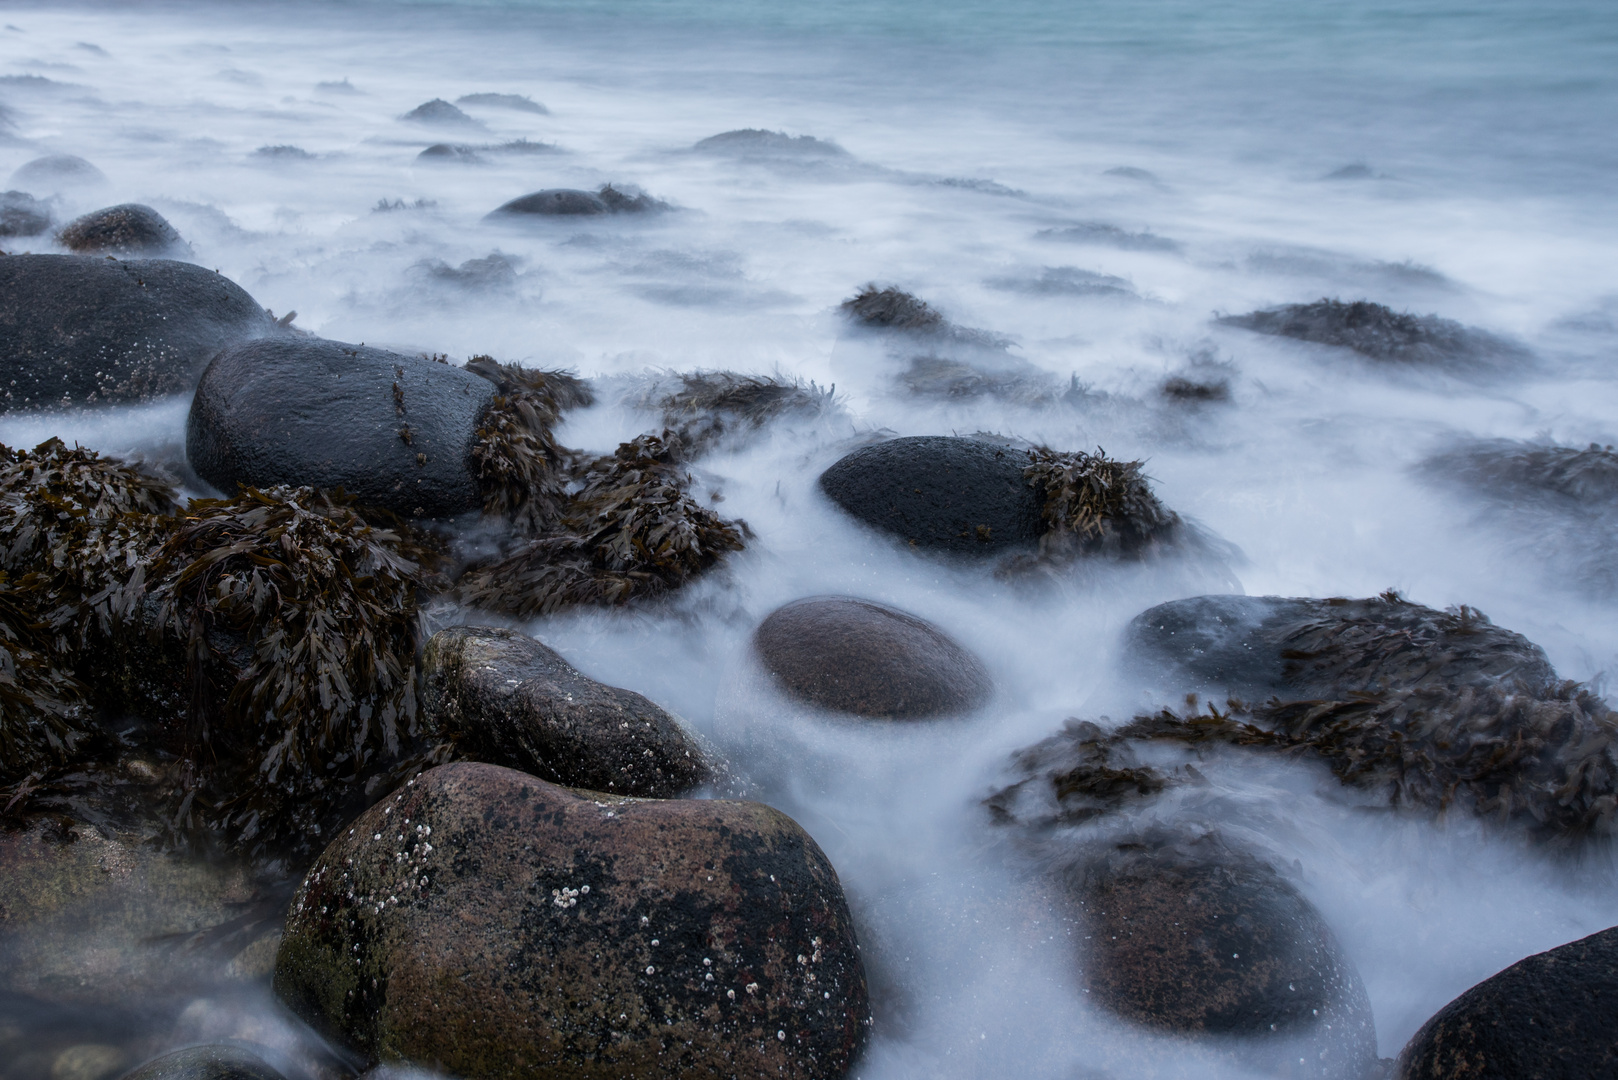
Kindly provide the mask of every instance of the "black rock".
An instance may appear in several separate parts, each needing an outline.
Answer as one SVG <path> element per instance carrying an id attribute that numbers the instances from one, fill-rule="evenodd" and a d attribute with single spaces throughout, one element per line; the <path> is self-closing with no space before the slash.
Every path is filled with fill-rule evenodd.
<path id="1" fill-rule="evenodd" d="M 281 1074 L 266 1063 L 256 1054 L 240 1046 L 228 1044 L 217 1044 L 191 1047 L 162 1056 L 127 1074 L 122 1080 L 284 1080 Z"/>
<path id="2" fill-rule="evenodd" d="M 1445 1006 L 1420 1029 L 1401 1053 L 1397 1069 L 1398 1080 L 1518 1080 L 1522 1078 L 1589 1078 L 1618 1076 L 1618 1025 L 1613 1024 L 1614 1006 L 1618 1001 L 1618 928 L 1613 928 L 1524 959 L 1470 989 Z"/>
<path id="3" fill-rule="evenodd" d="M 0 258 L 0 410 L 143 402 L 189 391 L 205 364 L 225 346 L 276 333 L 276 325 L 248 294 L 225 277 L 193 264 L 163 260 L 110 260 L 61 255 L 22 255 Z"/>
<path id="4" fill-rule="evenodd" d="M 626 795 L 665 798 L 681 794 L 707 781 L 712 773 L 701 745 L 672 716 L 640 694 L 600 683 L 578 672 L 557 653 L 535 639 L 505 628 L 461 626 L 440 631 L 427 642 L 423 660 L 423 705 L 427 724 L 454 743 L 459 754 L 470 759 L 513 768 L 555 783 Z"/>
<path id="5" fill-rule="evenodd" d="M 105 175 L 87 160 L 74 155 L 50 155 L 27 162 L 15 171 L 10 178 L 10 183 L 19 187 L 41 190 L 54 190 L 66 186 L 80 186 L 104 183 L 106 179 Z"/>
<path id="6" fill-rule="evenodd" d="M 769 615 L 754 632 L 754 647 L 763 665 L 787 694 L 823 709 L 882 719 L 921 719 L 969 712 L 983 705 L 992 691 L 992 681 L 979 660 L 931 623 L 887 606 L 851 597 L 813 597 L 790 602 Z"/>
<path id="7" fill-rule="evenodd" d="M 703 153 L 733 157 L 796 158 L 845 158 L 849 156 L 846 150 L 834 143 L 805 135 L 791 136 L 781 132 L 758 129 L 737 129 L 699 140 L 692 149 Z"/>
<path id="8" fill-rule="evenodd" d="M 1039 494 L 1025 480 L 1026 454 L 970 438 L 943 436 L 915 436 L 895 439 L 856 450 L 832 465 L 820 476 L 819 486 L 838 506 L 865 523 L 894 534 L 916 547 L 983 555 L 998 554 L 1011 547 L 1035 543 L 1042 530 Z"/>
<path id="9" fill-rule="evenodd" d="M 175 229 L 156 210 L 141 204 L 123 204 L 95 211 L 77 218 L 62 229 L 58 237 L 59 242 L 70 250 L 82 254 L 110 254 L 143 257 L 158 257 L 180 253 L 189 254 L 189 249 Z"/>
<path id="10" fill-rule="evenodd" d="M 283 337 L 246 344 L 220 354 L 202 374 L 187 422 L 187 457 L 198 475 L 227 494 L 241 486 L 306 485 L 324 489 L 342 488 L 365 503 L 408 516 L 445 517 L 479 509 L 481 496 L 470 455 L 478 424 L 495 394 L 493 384 L 463 369 L 425 359 L 319 339 Z"/>
<path id="11" fill-rule="evenodd" d="M 408 122 L 440 126 L 449 126 L 482 129 L 484 125 L 448 102 L 441 99 L 432 99 L 399 118 Z"/>
<path id="12" fill-rule="evenodd" d="M 1267 334 L 1349 349 L 1374 359 L 1413 364 L 1450 365 L 1459 362 L 1496 364 L 1530 359 L 1531 354 L 1521 345 L 1434 315 L 1419 316 L 1396 312 L 1386 306 L 1363 300 L 1345 303 L 1331 298 L 1312 303 L 1287 305 L 1273 309 L 1219 318 L 1220 323 Z"/>
<path id="13" fill-rule="evenodd" d="M 544 115 L 550 111 L 542 104 L 522 95 L 506 93 L 485 93 L 466 94 L 456 100 L 456 105 L 467 105 L 502 108 Z"/>
<path id="14" fill-rule="evenodd" d="M 7 191 L 0 194 L 0 237 L 25 237 L 39 235 L 50 226 L 51 217 L 48 206 L 31 195 L 20 191 Z"/>

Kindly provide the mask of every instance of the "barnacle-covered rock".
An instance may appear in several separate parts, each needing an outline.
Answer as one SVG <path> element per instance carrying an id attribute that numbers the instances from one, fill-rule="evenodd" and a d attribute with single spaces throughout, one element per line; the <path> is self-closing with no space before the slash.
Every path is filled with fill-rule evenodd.
<path id="1" fill-rule="evenodd" d="M 67 224 L 58 235 L 59 243 L 78 254 L 106 254 L 143 257 L 189 256 L 190 250 L 174 227 L 155 210 L 143 204 L 121 204 L 88 213 Z"/>
<path id="2" fill-rule="evenodd" d="M 145 402 L 190 391 L 202 370 L 221 348 L 277 332 L 276 323 L 246 292 L 216 272 L 184 262 L 148 259 L 122 261 L 65 255 L 15 255 L 0 259 L 0 411 Z"/>
<path id="3" fill-rule="evenodd" d="M 1618 1066 L 1618 1033 L 1611 1020 L 1612 1002 L 1618 998 L 1618 928 L 1612 928 L 1545 952 L 1529 956 L 1464 992 L 1427 1021 L 1402 1051 L 1395 1074 L 1401 1080 L 1468 1080 L 1498 1077 L 1591 1077 L 1611 1075 Z"/>
<path id="4" fill-rule="evenodd" d="M 419 1062 L 473 1080 L 565 1075 L 588 1080 L 622 1077 L 842 1078 L 866 1037 L 868 1006 L 864 972 L 838 877 L 815 843 L 791 819 L 759 803 L 707 800 L 641 800 L 560 788 L 522 773 L 485 764 L 460 763 L 432 769 L 368 810 L 316 862 L 293 901 L 276 966 L 275 991 L 296 1014 L 369 1060 Z"/>
<path id="5" fill-rule="evenodd" d="M 426 644 L 423 662 L 424 722 L 465 758 L 510 767 L 560 784 L 634 796 L 673 797 L 707 781 L 713 774 L 703 746 L 672 716 L 640 694 L 600 683 L 578 672 L 557 653 L 531 637 L 503 628 L 463 626 L 439 631 Z"/>
<path id="6" fill-rule="evenodd" d="M 1522 345 L 1435 315 L 1418 316 L 1396 312 L 1383 305 L 1363 300 L 1346 303 L 1331 298 L 1310 303 L 1286 305 L 1279 308 L 1220 318 L 1220 322 L 1261 333 L 1350 349 L 1372 359 L 1407 364 L 1442 366 L 1485 366 L 1528 361 L 1532 356 Z"/>
<path id="7" fill-rule="evenodd" d="M 866 600 L 836 596 L 799 599 L 776 610 L 755 630 L 753 646 L 764 667 L 787 694 L 822 709 L 882 719 L 919 719 L 970 712 L 987 702 L 993 683 L 980 661 L 935 626 L 912 615 Z"/>

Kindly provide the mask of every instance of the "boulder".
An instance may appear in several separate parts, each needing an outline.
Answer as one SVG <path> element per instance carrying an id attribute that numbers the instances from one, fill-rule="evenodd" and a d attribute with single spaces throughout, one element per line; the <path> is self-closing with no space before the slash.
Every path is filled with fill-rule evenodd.
<path id="1" fill-rule="evenodd" d="M 1264 334 L 1347 348 L 1373 359 L 1411 364 L 1441 365 L 1519 362 L 1532 358 L 1522 345 L 1435 315 L 1418 316 L 1394 311 L 1383 305 L 1363 300 L 1345 303 L 1331 298 L 1307 304 L 1295 304 L 1218 319 L 1220 323 Z"/>
<path id="2" fill-rule="evenodd" d="M 701 745 L 668 713 L 638 693 L 602 684 L 576 671 L 557 653 L 533 638 L 505 628 L 461 626 L 440 631 L 427 642 L 423 662 L 425 720 L 464 757 L 512 768 L 561 784 L 621 794 L 661 798 L 673 797 L 707 781 L 712 774 Z"/>
<path id="3" fill-rule="evenodd" d="M 1118 845 L 1072 877 L 1072 894 L 1086 931 L 1081 965 L 1090 1000 L 1118 1015 L 1145 1026 L 1178 1033 L 1309 1043 L 1312 1065 L 1308 1074 L 1359 1079 L 1378 1060 L 1369 999 L 1355 971 L 1317 910 L 1271 867 L 1254 857 L 1231 851 L 1205 837 L 1189 843 L 1157 838 Z"/>
<path id="4" fill-rule="evenodd" d="M 1028 457 L 1019 451 L 970 438 L 946 436 L 912 436 L 859 448 L 841 459 L 820 475 L 819 486 L 840 508 L 870 526 L 896 535 L 913 546 L 974 555 L 997 555 L 1012 547 L 1033 545 L 1042 532 L 1041 501 L 1037 492 L 1023 477 Z"/>
<path id="5" fill-rule="evenodd" d="M 344 490 L 364 503 L 414 517 L 448 517 L 480 508 L 480 484 L 470 455 L 478 426 L 496 393 L 493 384 L 466 370 L 436 361 L 320 339 L 287 336 L 253 342 L 222 352 L 202 374 L 187 421 L 187 458 L 200 477 L 230 494 L 242 485 L 262 488 L 280 484 Z"/>
<path id="6" fill-rule="evenodd" d="M 758 803 L 710 800 L 642 800 L 560 788 L 523 773 L 477 762 L 432 768 L 363 814 L 317 861 L 295 896 L 276 967 L 275 990 L 296 1015 L 369 1060 L 418 1062 L 469 1080 L 564 1076 L 593 1080 L 624 1077 L 842 1078 L 867 1035 L 868 1001 L 860 954 L 837 875 L 814 841 L 787 816 Z"/>
<path id="7" fill-rule="evenodd" d="M 18 191 L 7 191 L 0 194 L 0 237 L 30 237 L 43 233 L 51 223 L 49 208 L 45 203 L 24 192 Z"/>
<path id="8" fill-rule="evenodd" d="M 58 235 L 59 243 L 78 254 L 113 254 L 122 256 L 159 257 L 175 254 L 189 254 L 189 248 L 169 222 L 151 207 L 140 204 L 123 204 L 87 213 L 66 225 Z"/>
<path id="9" fill-rule="evenodd" d="M 1427 1021 L 1401 1052 L 1396 1073 L 1398 1080 L 1513 1080 L 1517 1078 L 1618 1076 L 1618 1028 L 1613 1021 L 1614 1002 L 1618 1002 L 1618 928 L 1613 928 L 1526 958 L 1464 992 Z"/>
<path id="10" fill-rule="evenodd" d="M 41 157 L 27 162 L 12 173 L 9 182 L 17 187 L 40 191 L 55 192 L 70 188 L 94 186 L 105 183 L 107 178 L 100 170 L 83 158 L 75 155 L 58 154 Z"/>
<path id="11" fill-rule="evenodd" d="M 992 681 L 980 661 L 932 624 L 894 608 L 850 597 L 829 596 L 800 599 L 777 609 L 760 624 L 752 638 L 758 657 L 780 687 L 793 697 L 823 709 L 883 719 L 918 719 L 966 713 L 984 705 L 992 691 Z"/>
<path id="12" fill-rule="evenodd" d="M 187 1048 L 164 1055 L 127 1074 L 122 1080 L 284 1080 L 283 1076 L 256 1054 L 244 1047 L 228 1044 L 214 1044 Z"/>
<path id="13" fill-rule="evenodd" d="M 18 255 L 0 259 L 0 412 L 18 409 L 136 403 L 189 392 L 207 362 L 225 346 L 277 333 L 276 323 L 245 291 L 220 274 L 191 264 L 164 260 L 115 260 L 63 255 Z"/>

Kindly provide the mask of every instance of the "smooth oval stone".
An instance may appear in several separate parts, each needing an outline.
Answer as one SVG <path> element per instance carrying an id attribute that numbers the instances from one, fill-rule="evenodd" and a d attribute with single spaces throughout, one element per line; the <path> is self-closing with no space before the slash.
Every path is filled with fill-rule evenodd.
<path id="1" fill-rule="evenodd" d="M 61 230 L 58 237 L 63 246 L 79 254 L 114 254 L 156 257 L 187 248 L 180 235 L 165 218 L 151 207 L 140 204 L 122 204 L 91 212 L 72 221 Z"/>
<path id="2" fill-rule="evenodd" d="M 812 597 L 791 602 L 769 615 L 754 632 L 754 646 L 765 668 L 789 695 L 821 708 L 875 718 L 918 719 L 971 712 L 987 701 L 992 689 L 991 679 L 979 660 L 930 623 L 887 606 L 851 597 Z"/>
<path id="3" fill-rule="evenodd" d="M 477 425 L 496 392 L 493 384 L 464 369 L 425 359 L 322 339 L 287 336 L 255 342 L 221 353 L 200 379 L 187 422 L 187 457 L 198 475 L 227 494 L 241 486 L 264 487 L 280 484 L 344 490 L 362 502 L 408 516 L 444 517 L 478 509 L 482 499 L 470 456 Z"/>
<path id="4" fill-rule="evenodd" d="M 427 723 L 453 742 L 461 753 L 476 760 L 511 767 L 556 783 L 628 795 L 671 798 L 704 782 L 711 775 L 702 748 L 675 718 L 640 694 L 600 683 L 578 672 L 557 653 L 532 637 L 504 628 L 461 626 L 437 632 L 426 644 L 422 663 L 424 716 Z"/>
<path id="5" fill-rule="evenodd" d="M 22 191 L 7 191 L 0 194 L 0 237 L 27 237 L 42 234 L 51 224 L 51 215 L 47 204 Z"/>
<path id="6" fill-rule="evenodd" d="M 1034 544 L 1042 530 L 1040 497 L 1023 478 L 1027 458 L 1018 451 L 968 438 L 941 436 L 916 436 L 896 439 L 855 450 L 823 472 L 819 486 L 838 506 L 862 522 L 895 535 L 917 547 L 981 555 L 998 554 L 1013 546 Z"/>
<path id="7" fill-rule="evenodd" d="M 1618 1000 L 1618 928 L 1611 928 L 1559 947 L 1524 959 L 1462 993 L 1427 1021 L 1401 1053 L 1396 1073 L 1400 1080 L 1447 1080 L 1610 1077 L 1618 1074 L 1618 1024 L 1614 1024 L 1614 1007 Z"/>
<path id="8" fill-rule="evenodd" d="M 726 1077 L 840 1080 L 865 1040 L 870 1009 L 858 946 L 837 874 L 813 840 L 792 819 L 760 803 L 724 800 L 644 800 L 559 788 L 517 770 L 462 762 L 429 770 L 366 812 L 322 853 L 293 900 L 277 964 L 274 990 L 296 1015 L 366 1059 L 422 1062 L 465 1080 L 524 1080 L 549 1076 L 596 1080 Z"/>
<path id="9" fill-rule="evenodd" d="M 127 1074 L 122 1080 L 284 1080 L 283 1076 L 256 1054 L 242 1047 L 230 1043 L 189 1047 L 160 1057 Z"/>
<path id="10" fill-rule="evenodd" d="M 511 200 L 495 210 L 493 215 L 533 215 L 556 216 L 599 215 L 608 213 L 610 209 L 607 203 L 595 193 L 576 189 L 547 189 Z"/>
<path id="11" fill-rule="evenodd" d="M 275 322 L 244 290 L 216 272 L 188 263 L 165 260 L 118 260 L 67 255 L 15 255 L 0 258 L 0 412 L 18 409 L 85 406 L 145 402 L 190 391 L 203 368 L 223 347 L 278 332 Z"/>

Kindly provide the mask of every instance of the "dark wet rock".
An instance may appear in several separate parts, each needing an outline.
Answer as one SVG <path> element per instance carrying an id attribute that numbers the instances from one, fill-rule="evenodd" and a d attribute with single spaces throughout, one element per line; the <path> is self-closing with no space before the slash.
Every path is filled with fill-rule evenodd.
<path id="1" fill-rule="evenodd" d="M 285 337 L 255 342 L 227 350 L 211 363 L 200 379 L 187 422 L 187 458 L 200 477 L 224 492 L 282 484 L 344 490 L 364 503 L 412 517 L 447 517 L 481 508 L 481 492 L 472 456 L 477 429 L 495 394 L 493 385 L 469 371 L 429 360 L 321 339 Z"/>
<path id="2" fill-rule="evenodd" d="M 1086 222 L 1067 226 L 1040 230 L 1036 235 L 1036 239 L 1110 247 L 1122 250 L 1156 252 L 1179 252 L 1183 246 L 1178 242 L 1149 232 L 1132 232 L 1117 226 L 1098 222 Z"/>
<path id="3" fill-rule="evenodd" d="M 754 157 L 773 158 L 847 158 L 847 151 L 835 143 L 805 135 L 791 136 L 782 132 L 757 129 L 737 129 L 699 140 L 692 150 L 713 155 L 744 158 Z"/>
<path id="4" fill-rule="evenodd" d="M 854 450 L 827 469 L 820 478 L 820 487 L 840 508 L 869 525 L 893 534 L 917 547 L 975 554 L 998 554 L 1011 547 L 1033 544 L 1042 533 L 1040 498 L 1025 480 L 1026 453 L 969 438 L 941 436 L 915 436 L 895 439 Z"/>
<path id="5" fill-rule="evenodd" d="M 547 189 L 509 201 L 491 213 L 489 217 L 528 216 L 587 216 L 626 213 L 634 214 L 667 209 L 667 204 L 643 194 L 628 194 L 608 184 L 594 193 L 575 189 Z"/>
<path id="6" fill-rule="evenodd" d="M 466 260 L 454 268 L 438 259 L 418 265 L 430 280 L 470 290 L 487 291 L 509 291 L 517 285 L 516 263 L 512 258 L 496 252 L 481 258 Z"/>
<path id="7" fill-rule="evenodd" d="M 7 191 L 0 194 L 0 237 L 30 237 L 43 233 L 51 225 L 51 215 L 47 204 L 24 192 L 18 191 Z"/>
<path id="8" fill-rule="evenodd" d="M 261 978 L 269 970 L 265 942 L 273 944 L 281 923 L 286 894 L 261 884 L 240 868 L 170 855 L 132 833 L 59 823 L 53 815 L 22 828 L 0 830 L 0 991 L 55 1003 L 90 1006 L 138 1006 L 183 997 L 204 988 Z"/>
<path id="9" fill-rule="evenodd" d="M 1222 378 L 1205 379 L 1178 375 L 1167 378 L 1159 388 L 1163 397 L 1171 401 L 1188 404 L 1219 403 L 1229 401 L 1231 396 L 1229 380 Z"/>
<path id="10" fill-rule="evenodd" d="M 189 391 L 204 366 L 223 347 L 277 332 L 273 320 L 240 287 L 213 271 L 186 263 L 162 260 L 114 260 L 55 255 L 21 255 L 0 259 L 0 410 L 142 402 Z"/>
<path id="11" fill-rule="evenodd" d="M 992 691 L 992 681 L 980 661 L 932 624 L 891 607 L 851 597 L 814 597 L 793 601 L 770 614 L 754 632 L 754 648 L 765 669 L 789 695 L 823 709 L 882 719 L 921 719 L 970 712 L 986 703 Z"/>
<path id="12" fill-rule="evenodd" d="M 295 145 L 285 144 L 260 146 L 251 155 L 256 158 L 284 161 L 303 161 L 315 159 L 317 155 L 309 152 Z"/>
<path id="13" fill-rule="evenodd" d="M 111 254 L 123 256 L 156 257 L 180 253 L 189 254 L 189 249 L 173 226 L 152 208 L 141 204 L 123 204 L 95 211 L 77 218 L 62 229 L 58 236 L 59 242 L 70 250 L 82 254 Z"/>
<path id="14" fill-rule="evenodd" d="M 420 105 L 404 115 L 399 119 L 409 122 L 444 127 L 483 128 L 483 124 L 448 102 L 441 99 L 434 99 Z"/>
<path id="15" fill-rule="evenodd" d="M 1618 999 L 1618 928 L 1612 928 L 1522 960 L 1463 993 L 1427 1021 L 1401 1053 L 1396 1072 L 1398 1080 L 1516 1080 L 1520 1078 L 1580 1078 L 1618 1075 L 1618 1031 L 1611 1022 L 1613 1002 Z"/>
<path id="16" fill-rule="evenodd" d="M 814 384 L 778 376 L 749 376 L 727 371 L 698 371 L 651 380 L 626 400 L 634 407 L 659 413 L 664 427 L 676 434 L 688 460 L 724 444 L 736 444 L 785 417 L 812 418 L 822 416 L 838 407 L 833 392 Z"/>
<path id="17" fill-rule="evenodd" d="M 483 160 L 476 147 L 464 144 L 439 143 L 428 147 L 419 153 L 416 158 L 418 162 L 438 164 L 480 164 Z"/>
<path id="18" fill-rule="evenodd" d="M 780 812 L 756 803 L 710 800 L 637 800 L 559 788 L 526 774 L 485 764 L 453 764 L 430 770 L 362 815 L 317 861 L 294 899 L 276 967 L 275 991 L 296 1014 L 367 1059 L 424 1061 L 455 1075 L 491 1080 L 542 1075 L 667 1078 L 701 1075 L 841 1078 L 866 1038 L 869 1005 L 858 948 L 836 873 L 810 837 Z"/>
<path id="19" fill-rule="evenodd" d="M 1134 289 L 1127 280 L 1116 276 L 1070 267 L 1046 267 L 1036 274 L 1002 276 L 989 279 L 984 283 L 993 288 L 1004 291 L 1024 292 L 1039 295 L 1064 296 L 1134 296 Z"/>
<path id="20" fill-rule="evenodd" d="M 10 183 L 20 188 L 36 190 L 54 191 L 63 187 L 82 186 L 106 183 L 106 176 L 86 159 L 73 155 L 48 155 L 25 163 L 11 174 Z"/>
<path id="21" fill-rule="evenodd" d="M 1192 841 L 1155 838 L 1118 845 L 1071 875 L 1071 891 L 1087 930 L 1081 963 L 1090 1000 L 1133 1022 L 1173 1032 L 1251 1038 L 1259 1043 L 1305 1036 L 1311 1048 L 1306 1075 L 1358 1080 L 1378 1059 L 1369 1001 L 1357 974 L 1318 911 L 1268 864 L 1205 837 Z"/>
<path id="22" fill-rule="evenodd" d="M 284 1080 L 281 1074 L 264 1061 L 260 1056 L 241 1046 L 229 1044 L 216 1044 L 187 1048 L 164 1055 L 127 1074 L 121 1080 Z"/>
<path id="23" fill-rule="evenodd" d="M 670 714 L 639 694 L 597 682 L 577 671 L 553 650 L 531 637 L 502 628 L 462 626 L 440 631 L 427 642 L 422 666 L 424 719 L 465 758 L 513 768 L 555 783 L 627 795 L 669 799 L 706 782 L 712 775 L 702 746 Z"/>
<path id="24" fill-rule="evenodd" d="M 1416 316 L 1367 301 L 1342 302 L 1331 298 L 1308 304 L 1294 304 L 1238 316 L 1223 316 L 1218 322 L 1263 334 L 1346 348 L 1373 359 L 1415 365 L 1498 364 L 1529 361 L 1531 354 L 1521 345 L 1434 315 Z"/>
<path id="25" fill-rule="evenodd" d="M 544 115 L 548 115 L 549 111 L 543 104 L 536 102 L 527 96 L 507 93 L 484 92 L 464 95 L 456 99 L 456 105 L 476 106 L 498 108 Z"/>

